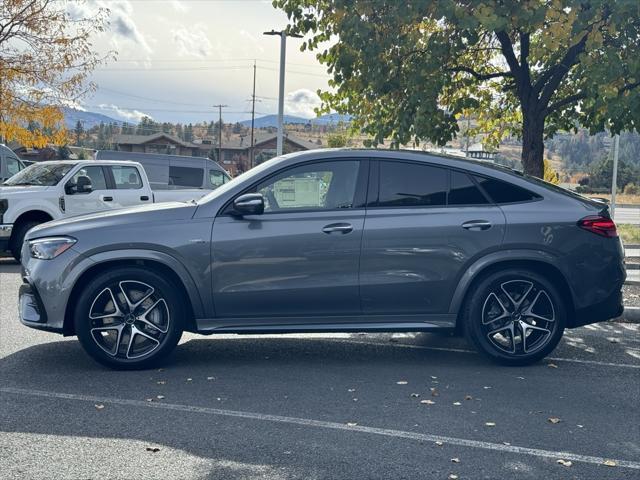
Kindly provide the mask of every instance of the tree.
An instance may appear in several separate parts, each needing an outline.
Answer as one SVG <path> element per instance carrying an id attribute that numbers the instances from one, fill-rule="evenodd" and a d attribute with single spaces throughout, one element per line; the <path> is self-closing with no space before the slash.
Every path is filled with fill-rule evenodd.
<path id="1" fill-rule="evenodd" d="M 84 132 L 84 128 L 81 121 L 79 120 L 78 120 L 74 129 L 74 131 L 76 139 L 76 144 L 77 146 L 81 146 L 82 136 Z"/>
<path id="2" fill-rule="evenodd" d="M 594 133 L 608 128 L 613 134 L 625 129 L 636 129 L 640 122 L 640 3 L 636 0 L 524 0 L 520 1 L 486 0 L 418 0 L 407 2 L 379 0 L 274 0 L 273 4 L 286 12 L 290 20 L 289 32 L 308 35 L 301 49 L 322 50 L 316 55 L 333 76 L 330 91 L 321 92 L 322 110 L 355 115 L 354 126 L 370 135 L 375 145 L 390 139 L 393 146 L 428 140 L 443 145 L 459 132 L 458 119 L 471 113 L 477 120 L 477 129 L 485 135 L 485 142 L 495 146 L 507 135 L 515 135 L 522 140 L 522 162 L 525 172 L 543 177 L 544 138 L 553 136 L 557 131 L 574 129 L 580 123 Z"/>
<path id="3" fill-rule="evenodd" d="M 2 0 L 0 11 L 0 140 L 14 140 L 27 146 L 41 147 L 49 143 L 63 144 L 66 137 L 62 121 L 63 115 L 60 107 L 72 104 L 94 88 L 94 84 L 85 82 L 92 71 L 107 58 L 92 51 L 91 36 L 104 30 L 107 23 L 107 9 L 97 9 L 89 19 L 77 14 L 82 9 L 76 8 L 85 1 L 72 2 L 67 0 Z M 33 130 L 24 127 L 33 123 L 41 127 Z"/>

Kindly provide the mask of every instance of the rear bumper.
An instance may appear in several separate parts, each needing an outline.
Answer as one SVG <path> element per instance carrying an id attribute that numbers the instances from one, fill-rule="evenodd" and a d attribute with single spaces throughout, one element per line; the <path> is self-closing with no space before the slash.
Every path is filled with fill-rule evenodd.
<path id="1" fill-rule="evenodd" d="M 576 310 L 573 322 L 569 322 L 568 328 L 573 328 L 604 321 L 618 317 L 622 314 L 624 309 L 623 304 L 622 291 L 618 290 L 605 299 L 605 300 L 598 303 L 582 309 Z"/>

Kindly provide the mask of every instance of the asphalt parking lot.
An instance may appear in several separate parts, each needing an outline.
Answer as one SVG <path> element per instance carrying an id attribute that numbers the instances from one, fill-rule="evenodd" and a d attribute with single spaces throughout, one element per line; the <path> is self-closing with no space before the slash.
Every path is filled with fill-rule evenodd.
<path id="1" fill-rule="evenodd" d="M 640 325 L 609 323 L 568 331 L 554 356 L 535 366 L 522 368 L 498 367 L 471 351 L 462 339 L 429 334 L 302 335 L 273 337 L 237 336 L 209 337 L 185 335 L 172 360 L 162 369 L 133 372 L 112 372 L 91 361 L 74 339 L 28 329 L 18 324 L 16 299 L 20 280 L 18 264 L 0 259 L 0 473 L 1 478 L 316 479 L 505 479 L 640 479 Z"/>

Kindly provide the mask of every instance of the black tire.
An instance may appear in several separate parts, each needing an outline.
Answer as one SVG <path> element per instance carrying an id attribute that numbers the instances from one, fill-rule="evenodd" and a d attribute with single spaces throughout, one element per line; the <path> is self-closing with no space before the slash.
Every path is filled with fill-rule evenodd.
<path id="1" fill-rule="evenodd" d="M 34 227 L 45 222 L 35 221 L 28 221 L 19 223 L 12 233 L 10 244 L 9 248 L 14 258 L 20 263 L 21 257 L 21 251 L 24 241 L 24 239 L 28 231 Z"/>
<path id="2" fill-rule="evenodd" d="M 470 343 L 479 351 L 498 363 L 511 366 L 528 365 L 539 361 L 552 352 L 562 337 L 566 323 L 567 311 L 562 297 L 553 283 L 543 276 L 530 270 L 512 268 L 492 273 L 482 278 L 472 287 L 464 307 L 462 314 L 465 335 Z M 532 286 L 530 290 L 526 291 L 530 282 Z"/>
<path id="3" fill-rule="evenodd" d="M 184 330 L 185 320 L 184 299 L 175 285 L 154 271 L 136 267 L 118 267 L 102 273 L 89 282 L 80 294 L 74 314 L 75 331 L 81 344 L 87 353 L 100 363 L 112 368 L 126 370 L 151 368 L 160 364 L 175 348 Z M 141 301 L 141 305 L 132 311 L 129 307 L 131 300 L 135 303 Z M 126 291 L 130 300 L 126 300 L 122 293 Z M 132 350 L 138 347 L 141 351 L 135 354 Z M 140 300 L 152 291 L 145 301 Z M 147 315 L 158 317 L 154 320 Z M 157 344 L 150 341 L 151 336 Z M 150 287 L 144 294 L 145 287 Z M 157 304 L 154 308 L 149 304 Z M 120 308 L 119 316 L 116 308 Z"/>

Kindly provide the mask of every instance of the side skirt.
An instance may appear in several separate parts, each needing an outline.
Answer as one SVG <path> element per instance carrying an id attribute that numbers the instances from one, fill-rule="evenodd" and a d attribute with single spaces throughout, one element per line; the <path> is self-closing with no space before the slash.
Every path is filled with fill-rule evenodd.
<path id="1" fill-rule="evenodd" d="M 263 319 L 252 318 L 230 318 L 196 319 L 197 327 L 197 333 L 204 334 L 226 333 L 247 334 L 292 333 L 366 332 L 383 332 L 428 331 L 454 329 L 456 325 L 456 314 L 439 314 L 437 315 L 380 315 L 333 317 L 271 317 Z"/>

